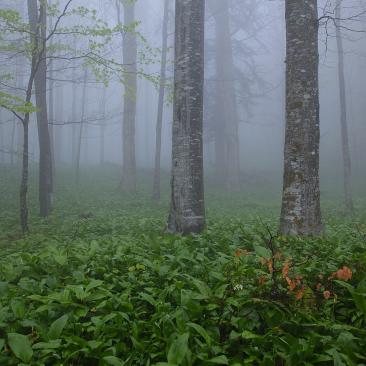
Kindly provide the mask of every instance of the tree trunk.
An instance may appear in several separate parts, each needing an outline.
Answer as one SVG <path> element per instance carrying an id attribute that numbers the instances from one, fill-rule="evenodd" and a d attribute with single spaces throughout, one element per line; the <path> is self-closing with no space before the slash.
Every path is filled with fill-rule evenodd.
<path id="1" fill-rule="evenodd" d="M 100 163 L 102 166 L 105 162 L 105 133 L 106 121 L 105 122 L 106 115 L 106 89 L 107 88 L 103 87 L 101 103 L 100 109 L 102 114 L 101 115 L 102 119 L 100 123 Z"/>
<path id="2" fill-rule="evenodd" d="M 16 117 L 15 117 L 12 124 L 11 138 L 10 147 L 10 164 L 13 165 L 14 163 L 14 157 L 16 148 L 15 147 L 15 133 L 17 124 L 17 120 Z"/>
<path id="3" fill-rule="evenodd" d="M 125 91 L 124 100 L 123 123 L 123 170 L 121 186 L 122 190 L 126 192 L 132 193 L 136 191 L 136 163 L 135 140 L 136 103 L 137 89 L 137 38 L 134 32 L 129 31 L 124 34 L 123 51 L 123 62 L 125 66 Z M 124 8 L 124 25 L 129 26 L 135 22 L 135 3 L 126 1 L 127 2 L 123 2 Z"/>
<path id="4" fill-rule="evenodd" d="M 168 36 L 169 0 L 165 0 L 164 7 L 163 27 L 162 34 L 162 53 L 161 62 L 160 79 L 159 92 L 158 107 L 156 129 L 156 137 L 155 162 L 154 171 L 153 194 L 153 199 L 159 200 L 161 196 L 161 155 L 162 133 L 163 116 L 164 108 L 165 85 L 166 83 L 166 70 L 167 56 Z"/>
<path id="5" fill-rule="evenodd" d="M 284 160 L 284 176 L 282 206 L 280 230 L 283 235 L 319 235 L 324 231 L 321 220 L 319 178 L 319 142 L 320 138 L 319 117 L 319 94 L 318 71 L 319 58 L 318 51 L 318 21 L 317 0 L 286 0 L 286 7 L 287 49 L 286 90 L 286 130 Z"/>
<path id="6" fill-rule="evenodd" d="M 83 129 L 85 116 L 86 102 L 87 80 L 88 75 L 88 71 L 86 68 L 84 71 L 83 89 L 82 94 L 82 103 L 81 118 L 79 131 L 77 148 L 76 155 L 76 182 L 79 183 L 80 173 L 80 164 L 81 152 L 83 133 Z"/>
<path id="7" fill-rule="evenodd" d="M 4 133 L 2 117 L 2 110 L 0 107 L 0 163 L 4 164 L 5 162 L 5 152 L 4 137 Z"/>
<path id="8" fill-rule="evenodd" d="M 38 16 L 37 0 L 28 0 L 29 5 L 29 18 L 31 29 L 37 38 L 37 56 L 39 63 L 34 78 L 36 100 L 37 112 L 37 121 L 39 141 L 40 158 L 39 167 L 39 192 L 40 214 L 43 217 L 49 216 L 52 206 L 52 165 L 50 137 L 48 125 L 47 100 L 47 84 L 46 80 L 47 66 L 45 49 L 43 49 L 46 37 L 46 21 L 47 11 L 45 3 L 42 0 L 39 5 L 39 14 Z"/>
<path id="9" fill-rule="evenodd" d="M 54 159 L 58 166 L 62 163 L 63 135 L 63 124 L 58 125 L 54 126 L 54 147 L 55 157 Z M 56 89 L 55 94 L 57 102 L 55 106 L 55 112 L 58 120 L 63 121 L 64 119 L 63 114 L 64 116 L 64 102 L 63 104 L 64 96 L 63 85 L 60 83 L 56 85 Z"/>
<path id="10" fill-rule="evenodd" d="M 351 160 L 349 144 L 348 124 L 347 117 L 347 109 L 346 90 L 344 70 L 344 59 L 343 42 L 341 28 L 341 12 L 342 0 L 338 0 L 337 3 L 335 16 L 336 18 L 336 35 L 338 54 L 338 72 L 339 82 L 340 104 L 341 139 L 342 139 L 343 166 L 344 170 L 344 188 L 345 206 L 347 215 L 352 215 L 353 211 L 353 206 L 351 176 Z"/>
<path id="11" fill-rule="evenodd" d="M 71 147 L 72 153 L 72 164 L 76 164 L 77 156 L 77 123 L 76 125 L 77 117 L 77 99 L 78 83 L 76 80 L 76 65 L 75 61 L 73 61 L 72 66 L 72 107 L 71 111 L 72 115 L 72 149 Z M 76 39 L 74 35 L 73 40 L 73 46 L 74 56 L 76 56 Z"/>
<path id="12" fill-rule="evenodd" d="M 28 208 L 27 203 L 28 181 L 29 157 L 29 148 L 28 144 L 29 138 L 29 114 L 23 123 L 23 143 L 22 166 L 21 182 L 20 191 L 20 220 L 22 233 L 25 234 L 28 230 Z"/>
<path id="13" fill-rule="evenodd" d="M 230 30 L 229 4 L 228 0 L 216 0 L 211 4 L 216 25 L 216 76 L 217 80 L 216 91 L 216 104 L 217 112 L 215 142 L 217 165 L 217 174 L 218 182 L 224 185 L 228 191 L 236 191 L 240 190 L 240 155 L 239 136 L 238 115 L 235 88 L 234 66 L 231 35 Z"/>
<path id="14" fill-rule="evenodd" d="M 204 74 L 204 14 L 205 4 L 204 0 L 176 0 L 175 31 L 175 52 L 173 134 L 172 143 L 172 171 L 171 186 L 172 192 L 170 214 L 168 220 L 168 231 L 175 233 L 189 234 L 202 232 L 205 226 L 204 188 L 203 165 L 203 141 L 202 137 L 203 121 L 203 96 Z"/>
<path id="15" fill-rule="evenodd" d="M 51 156 L 52 178 L 53 183 L 55 179 L 55 148 L 54 150 L 55 144 L 55 129 L 53 123 L 55 122 L 54 99 L 54 91 L 55 87 L 54 76 L 53 62 L 52 59 L 49 62 L 49 78 L 50 76 L 49 85 L 48 105 L 49 111 L 49 128 L 50 142 Z M 53 29 L 53 21 L 51 16 L 50 19 L 50 28 Z M 53 46 L 53 42 L 51 38 L 50 47 L 51 49 Z M 48 0 L 49 7 L 52 5 L 52 1 Z M 53 186 L 52 184 L 52 194 L 53 192 Z"/>

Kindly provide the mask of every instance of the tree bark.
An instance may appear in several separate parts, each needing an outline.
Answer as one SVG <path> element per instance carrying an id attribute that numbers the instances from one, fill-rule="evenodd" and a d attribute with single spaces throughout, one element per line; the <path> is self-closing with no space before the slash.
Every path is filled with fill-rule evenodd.
<path id="1" fill-rule="evenodd" d="M 63 138 L 63 127 L 65 127 L 62 124 L 54 126 L 54 150 L 55 156 L 54 160 L 59 166 L 62 162 Z M 57 102 L 55 106 L 55 112 L 58 120 L 64 120 L 63 116 L 64 114 L 64 92 L 63 85 L 60 83 L 56 85 L 55 96 Z"/>
<path id="2" fill-rule="evenodd" d="M 80 175 L 80 166 L 81 152 L 83 133 L 84 121 L 85 117 L 86 101 L 87 83 L 88 71 L 86 68 L 84 71 L 83 89 L 82 94 L 82 101 L 81 118 L 79 132 L 78 137 L 78 141 L 76 155 L 76 182 L 79 183 Z"/>
<path id="3" fill-rule="evenodd" d="M 124 34 L 123 51 L 123 62 L 125 66 L 125 91 L 124 100 L 123 123 L 123 167 L 121 187 L 124 192 L 133 193 L 136 191 L 136 163 L 135 140 L 136 103 L 137 87 L 137 38 L 134 32 L 129 31 Z M 124 25 L 128 26 L 135 22 L 135 3 L 130 1 L 123 1 L 124 11 Z"/>
<path id="4" fill-rule="evenodd" d="M 23 142 L 22 165 L 21 181 L 20 192 L 20 220 L 22 233 L 25 234 L 28 230 L 28 208 L 27 203 L 28 181 L 29 159 L 29 112 L 23 122 Z"/>
<path id="5" fill-rule="evenodd" d="M 39 167 L 39 193 L 40 215 L 47 218 L 52 208 L 52 169 L 51 146 L 48 122 L 47 103 L 47 88 L 46 75 L 47 71 L 46 52 L 43 45 L 45 42 L 47 29 L 46 28 L 47 5 L 42 0 L 39 4 L 39 15 L 37 7 L 37 0 L 28 0 L 29 8 L 29 18 L 31 30 L 37 39 L 37 48 L 38 68 L 35 73 L 34 80 L 37 111 L 37 121 L 39 141 L 40 158 Z"/>
<path id="6" fill-rule="evenodd" d="M 5 163 L 5 152 L 4 137 L 4 133 L 2 117 L 2 110 L 0 107 L 0 163 L 3 164 Z"/>
<path id="7" fill-rule="evenodd" d="M 342 151 L 343 158 L 344 180 L 344 190 L 345 206 L 347 215 L 352 215 L 354 209 L 352 195 L 351 172 L 351 160 L 349 142 L 347 114 L 347 106 L 346 89 L 344 69 L 344 59 L 343 42 L 341 28 L 341 12 L 342 0 L 337 0 L 335 16 L 336 18 L 336 35 L 338 54 L 338 70 L 340 101 L 340 115 L 341 129 Z"/>
<path id="8" fill-rule="evenodd" d="M 73 61 L 72 66 L 72 106 L 71 110 L 72 118 L 73 125 L 72 123 L 72 153 L 72 164 L 76 164 L 77 156 L 77 124 L 75 123 L 77 119 L 77 99 L 78 83 L 76 80 L 76 63 L 77 62 Z M 74 35 L 73 40 L 73 46 L 74 56 L 76 56 L 76 38 Z"/>
<path id="9" fill-rule="evenodd" d="M 100 126 L 100 163 L 102 166 L 105 162 L 105 136 L 106 120 L 105 122 L 106 114 L 106 88 L 104 87 L 102 92 L 102 96 L 100 108 L 102 114 L 101 116 L 102 118 Z"/>
<path id="10" fill-rule="evenodd" d="M 202 137 L 203 117 L 204 54 L 204 16 L 205 4 L 204 0 L 176 0 L 175 31 L 175 52 L 173 129 L 172 148 L 172 171 L 171 186 L 172 192 L 170 214 L 168 220 L 168 231 L 174 233 L 190 234 L 191 233 L 201 233 L 205 226 L 204 187 L 203 174 L 203 141 Z"/>
<path id="11" fill-rule="evenodd" d="M 324 231 L 321 220 L 319 178 L 319 142 L 320 138 L 319 117 L 319 94 L 318 71 L 319 58 L 318 51 L 318 21 L 317 0 L 286 0 L 287 63 L 286 74 L 286 130 L 284 160 L 284 176 L 282 206 L 280 230 L 283 235 L 319 235 Z"/>
<path id="12" fill-rule="evenodd" d="M 167 49 L 168 43 L 168 38 L 169 0 L 165 0 L 164 7 L 163 25 L 162 36 L 162 55 L 161 60 L 160 81 L 159 90 L 158 109 L 157 113 L 156 134 L 155 162 L 154 171 L 153 194 L 153 199 L 159 200 L 161 196 L 161 155 L 162 133 L 163 116 L 166 78 Z"/>

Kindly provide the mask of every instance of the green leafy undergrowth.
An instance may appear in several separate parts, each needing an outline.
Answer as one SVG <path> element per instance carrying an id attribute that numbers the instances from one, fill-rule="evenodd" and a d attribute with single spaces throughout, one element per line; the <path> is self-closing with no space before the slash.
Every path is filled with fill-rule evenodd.
<path id="1" fill-rule="evenodd" d="M 276 221 L 263 224 L 252 221 L 211 219 L 209 230 L 202 235 L 184 238 L 162 234 L 163 221 L 158 218 L 141 218 L 126 214 L 113 218 L 82 217 L 73 227 L 65 228 L 62 239 L 56 235 L 33 233 L 30 237 L 17 241 L 0 260 L 0 365 L 158 365 L 162 366 L 217 365 L 366 365 L 366 242 L 361 227 L 337 223 L 324 239 L 288 239 L 272 234 Z"/>

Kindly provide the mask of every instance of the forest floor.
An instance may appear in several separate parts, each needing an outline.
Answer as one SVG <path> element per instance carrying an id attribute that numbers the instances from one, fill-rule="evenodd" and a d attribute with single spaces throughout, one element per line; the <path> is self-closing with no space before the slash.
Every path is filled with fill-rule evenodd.
<path id="1" fill-rule="evenodd" d="M 115 167 L 91 168 L 84 174 L 77 188 L 68 169 L 56 173 L 55 210 L 47 220 L 38 218 L 36 176 L 31 176 L 30 197 L 30 232 L 24 239 L 20 234 L 18 220 L 18 171 L 6 168 L 0 170 L 0 365 L 155 365 L 166 366 L 183 365 L 366 365 L 366 195 L 359 194 L 356 200 L 356 214 L 351 220 L 342 216 L 342 205 L 338 193 L 323 191 L 323 213 L 327 232 L 324 238 L 287 238 L 277 235 L 280 195 L 279 184 L 248 178 L 244 192 L 229 195 L 217 192 L 209 186 L 207 195 L 208 229 L 201 235 L 186 237 L 168 235 L 163 231 L 169 205 L 167 192 L 159 204 L 151 200 L 149 184 L 142 178 L 138 194 L 133 197 L 118 193 L 119 174 Z M 168 192 L 168 180 L 164 184 L 164 191 Z"/>

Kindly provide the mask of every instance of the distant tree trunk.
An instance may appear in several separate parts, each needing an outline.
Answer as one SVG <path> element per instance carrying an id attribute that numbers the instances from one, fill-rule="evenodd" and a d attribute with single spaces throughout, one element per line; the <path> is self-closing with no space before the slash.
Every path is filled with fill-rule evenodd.
<path id="1" fill-rule="evenodd" d="M 15 134 L 17 123 L 17 121 L 15 117 L 12 124 L 11 138 L 10 147 L 11 151 L 10 158 L 10 164 L 12 165 L 14 164 L 15 146 Z"/>
<path id="2" fill-rule="evenodd" d="M 35 80 L 34 78 L 37 112 L 37 121 L 40 153 L 39 172 L 39 192 L 40 214 L 43 217 L 48 216 L 52 208 L 52 168 L 51 147 L 49 130 L 48 125 L 47 100 L 47 81 L 46 83 L 47 66 L 45 50 L 42 49 L 46 38 L 46 30 L 47 5 L 42 0 L 39 4 L 39 15 L 37 7 L 37 0 L 29 0 L 30 5 L 29 10 L 29 19 L 32 32 L 38 36 L 39 40 L 38 44 L 39 48 L 38 51 L 39 64 L 35 74 Z M 39 54 L 42 50 L 42 55 Z"/>
<path id="3" fill-rule="evenodd" d="M 158 107 L 156 129 L 156 135 L 155 162 L 154 171 L 153 194 L 153 199 L 159 200 L 161 196 L 161 156 L 162 134 L 163 115 L 164 109 L 164 98 L 165 94 L 166 74 L 167 53 L 168 39 L 168 35 L 169 3 L 170 0 L 165 0 L 164 7 L 163 25 L 162 36 L 162 51 L 161 64 L 160 77 L 159 94 Z"/>
<path id="4" fill-rule="evenodd" d="M 82 101 L 81 118 L 79 130 L 77 147 L 76 156 L 76 182 L 79 183 L 80 173 L 80 167 L 81 151 L 83 135 L 83 129 L 85 116 L 86 102 L 87 80 L 88 75 L 88 71 L 86 68 L 84 71 L 83 89 L 82 92 Z"/>
<path id="5" fill-rule="evenodd" d="M 216 24 L 216 75 L 217 79 L 216 94 L 217 121 L 215 143 L 217 163 L 217 174 L 218 182 L 223 183 L 228 191 L 238 191 L 240 188 L 240 156 L 239 135 L 238 116 L 235 90 L 234 75 L 234 66 L 231 35 L 230 30 L 229 4 L 228 0 L 214 0 L 212 4 L 212 9 Z"/>
<path id="6" fill-rule="evenodd" d="M 102 114 L 101 115 L 102 119 L 100 123 L 100 163 L 102 166 L 105 162 L 105 134 L 106 120 L 105 122 L 106 114 L 106 88 L 104 87 L 103 89 L 101 103 L 100 109 Z"/>
<path id="7" fill-rule="evenodd" d="M 340 104 L 341 139 L 342 139 L 343 166 L 344 170 L 344 192 L 346 213 L 350 216 L 353 212 L 353 206 L 351 176 L 351 160 L 349 144 L 349 140 L 347 116 L 347 109 L 346 90 L 344 70 L 344 59 L 343 42 L 341 28 L 341 12 L 342 0 L 337 1 L 335 17 L 336 17 L 336 36 L 338 52 L 338 72 L 339 82 Z"/>
<path id="8" fill-rule="evenodd" d="M 137 38 L 135 32 L 128 31 L 124 34 L 123 51 L 123 62 L 125 66 L 125 91 L 124 100 L 123 123 L 123 170 L 121 186 L 122 190 L 126 192 L 132 193 L 136 191 L 136 163 L 135 140 L 136 103 L 137 87 Z M 130 1 L 124 1 L 124 25 L 128 26 L 133 24 L 135 21 L 135 3 Z"/>
<path id="9" fill-rule="evenodd" d="M 63 137 L 63 128 L 62 123 L 58 125 L 54 126 L 54 136 L 55 140 L 54 145 L 55 157 L 55 161 L 59 166 L 62 162 Z M 63 121 L 65 119 L 63 118 L 64 106 L 63 101 L 64 97 L 63 86 L 60 82 L 60 84 L 56 85 L 56 90 L 55 94 L 57 103 L 56 104 L 55 109 L 57 120 Z"/>
<path id="10" fill-rule="evenodd" d="M 0 163 L 4 164 L 5 162 L 5 154 L 4 137 L 4 133 L 2 117 L 2 110 L 0 107 Z"/>
<path id="11" fill-rule="evenodd" d="M 71 147 L 72 153 L 72 164 L 76 164 L 77 154 L 77 123 L 76 125 L 77 117 L 77 99 L 78 83 L 76 80 L 76 67 L 75 60 L 72 64 L 72 105 L 71 109 L 72 119 L 72 149 Z M 73 43 L 74 57 L 76 54 L 76 39 L 74 35 L 73 39 Z"/>
<path id="12" fill-rule="evenodd" d="M 55 144 L 55 138 L 54 127 L 53 123 L 55 122 L 54 99 L 54 90 L 55 86 L 54 77 L 53 60 L 52 62 L 52 58 L 49 62 L 49 93 L 48 97 L 49 119 L 49 128 L 50 140 L 51 156 L 52 176 L 53 183 L 55 179 L 55 148 L 54 150 Z M 51 16 L 50 19 L 50 28 L 53 29 L 53 21 Z M 52 38 L 49 46 L 52 48 L 53 44 Z M 48 0 L 49 7 L 52 5 L 52 1 Z M 53 192 L 53 187 L 52 188 L 52 194 Z"/>
<path id="13" fill-rule="evenodd" d="M 199 233 L 205 228 L 205 221 L 203 163 L 203 141 L 202 137 L 203 119 L 204 52 L 204 22 L 205 4 L 204 0 L 176 0 L 175 43 L 174 99 L 174 113 L 172 147 L 172 171 L 171 186 L 172 192 L 170 214 L 168 220 L 168 231 L 181 234 Z"/>
<path id="14" fill-rule="evenodd" d="M 321 220 L 319 178 L 319 142 L 320 138 L 319 117 L 319 94 L 318 71 L 319 58 L 318 51 L 318 19 L 317 0 L 286 0 L 287 55 L 287 63 L 286 122 L 286 131 L 284 161 L 284 176 L 282 206 L 280 230 L 283 235 L 319 235 L 324 231 Z"/>
<path id="15" fill-rule="evenodd" d="M 29 112 L 28 115 L 24 120 L 23 125 L 23 143 L 22 166 L 21 180 L 20 195 L 20 220 L 22 232 L 24 235 L 28 230 L 28 208 L 27 203 L 28 181 L 29 157 Z"/>

